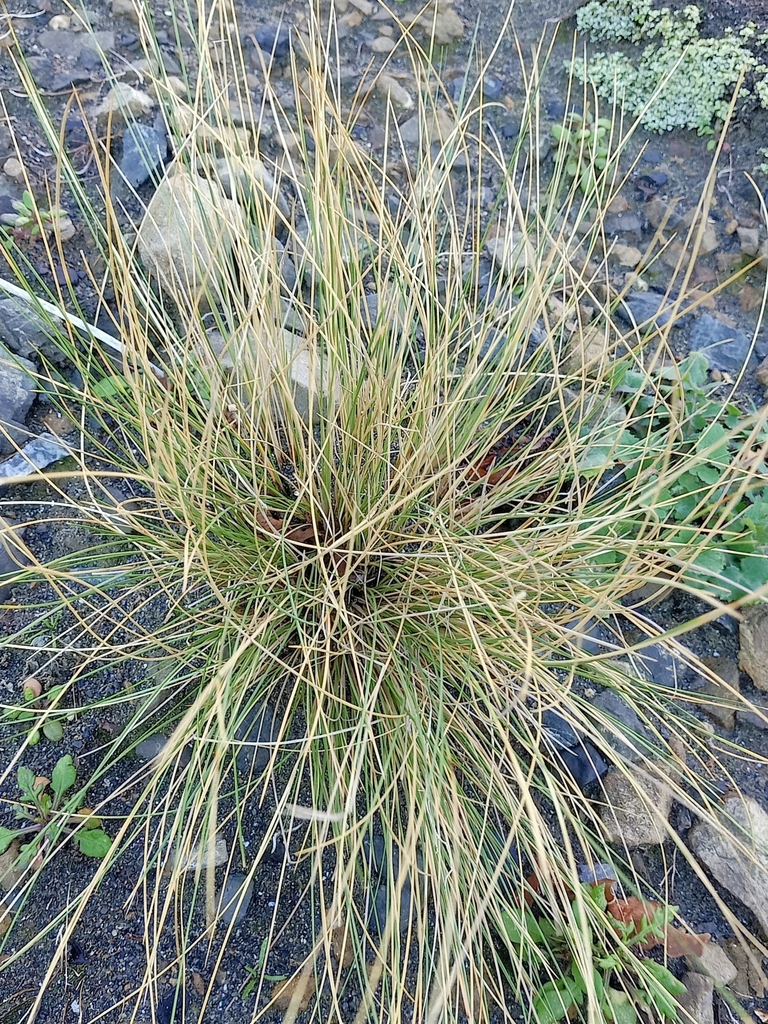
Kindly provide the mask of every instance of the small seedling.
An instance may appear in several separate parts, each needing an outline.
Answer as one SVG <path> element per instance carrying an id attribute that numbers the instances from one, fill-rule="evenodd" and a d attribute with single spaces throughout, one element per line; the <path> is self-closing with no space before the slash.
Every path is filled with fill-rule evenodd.
<path id="1" fill-rule="evenodd" d="M 246 968 L 249 978 L 241 990 L 241 998 L 246 999 L 254 992 L 261 980 L 274 983 L 285 980 L 289 976 L 284 974 L 276 975 L 262 974 L 265 964 L 268 951 L 269 940 L 268 936 L 263 939 L 260 947 L 259 956 L 255 966 Z"/>
<path id="2" fill-rule="evenodd" d="M 651 960 L 641 958 L 636 954 L 665 942 L 676 952 L 676 946 L 694 951 L 708 940 L 709 936 L 693 936 L 676 929 L 670 924 L 677 908 L 642 902 L 636 898 L 618 899 L 613 893 L 612 883 L 605 882 L 582 886 L 584 899 L 593 905 L 594 909 L 605 914 L 621 942 L 612 950 L 603 948 L 603 955 L 596 954 L 590 968 L 591 978 L 585 978 L 583 967 L 571 956 L 566 937 L 553 921 L 544 916 L 538 916 L 529 908 L 504 913 L 505 938 L 518 957 L 523 946 L 537 946 L 538 959 L 548 964 L 549 980 L 539 987 L 533 999 L 534 1016 L 539 1024 L 551 1024 L 570 1017 L 588 1000 L 590 990 L 594 991 L 604 1019 L 621 1024 L 637 1024 L 645 1010 L 652 1012 L 653 1019 L 677 1019 L 676 998 L 685 993 L 685 986 L 665 967 Z M 601 947 L 596 940 L 589 945 L 596 951 Z M 573 910 L 578 917 L 579 909 L 574 899 Z"/>
<path id="3" fill-rule="evenodd" d="M 68 215 L 63 209 L 57 208 L 48 209 L 38 206 L 30 192 L 25 189 L 21 200 L 13 200 L 11 204 L 15 212 L 0 215 L 0 221 L 10 229 L 12 235 L 17 241 L 33 239 L 43 235 L 49 235 L 55 228 L 57 223 L 62 222 Z"/>
<path id="4" fill-rule="evenodd" d="M 60 742 L 64 734 L 64 727 L 61 719 L 48 716 L 41 725 L 40 720 L 47 711 L 55 706 L 65 689 L 64 685 L 52 686 L 45 694 L 39 679 L 29 675 L 22 685 L 23 691 L 24 705 L 7 712 L 7 717 L 18 722 L 28 729 L 28 743 L 33 746 L 37 745 L 43 736 L 52 742 Z"/>
<path id="5" fill-rule="evenodd" d="M 610 119 L 600 118 L 596 121 L 588 110 L 583 116 L 573 111 L 567 115 L 566 124 L 552 125 L 551 132 L 559 147 L 558 156 L 563 162 L 567 175 L 572 178 L 576 178 L 583 192 L 587 193 L 595 188 L 598 172 L 605 169 L 609 156 L 609 149 L 605 140 L 612 123 Z"/>
<path id="6" fill-rule="evenodd" d="M 82 854 L 100 859 L 107 855 L 112 841 L 102 828 L 100 819 L 87 807 L 80 807 L 75 813 L 64 807 L 66 794 L 76 785 L 77 773 L 71 755 L 66 754 L 57 761 L 50 780 L 36 776 L 30 769 L 22 766 L 18 769 L 17 782 L 21 798 L 15 805 L 15 817 L 23 823 L 16 830 L 0 826 L 0 854 L 8 850 L 15 841 L 20 844 L 16 865 L 23 869 L 40 853 L 71 835 Z"/>
<path id="7" fill-rule="evenodd" d="M 683 471 L 656 498 L 660 516 L 695 532 L 711 510 L 732 501 L 727 527 L 713 534 L 688 574 L 713 585 L 724 599 L 735 599 L 753 592 L 768 582 L 768 488 L 762 485 L 768 470 L 764 454 L 768 433 L 764 425 L 754 434 L 752 418 L 733 403 L 725 403 L 712 395 L 719 385 L 708 380 L 709 361 L 703 352 L 693 351 L 676 366 L 661 368 L 653 393 L 633 369 L 617 368 L 615 391 L 631 395 L 637 415 L 631 430 L 620 439 L 610 438 L 629 478 L 639 473 L 652 445 L 663 451 L 671 415 L 679 416 L 682 424 L 682 444 L 675 457 Z M 749 458 L 756 475 L 754 485 L 738 490 L 728 471 L 735 458 Z M 635 528 L 628 520 L 619 527 L 629 533 Z M 633 448 L 637 448 L 638 458 L 633 458 Z"/>

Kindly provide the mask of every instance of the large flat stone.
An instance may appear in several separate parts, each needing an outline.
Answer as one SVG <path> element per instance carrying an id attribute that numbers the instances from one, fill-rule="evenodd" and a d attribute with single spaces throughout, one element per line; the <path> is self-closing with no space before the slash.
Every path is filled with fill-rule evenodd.
<path id="1" fill-rule="evenodd" d="M 768 814 L 753 798 L 733 794 L 724 799 L 720 825 L 703 821 L 689 831 L 689 844 L 695 855 L 719 883 L 753 912 L 764 933 L 768 936 Z"/>

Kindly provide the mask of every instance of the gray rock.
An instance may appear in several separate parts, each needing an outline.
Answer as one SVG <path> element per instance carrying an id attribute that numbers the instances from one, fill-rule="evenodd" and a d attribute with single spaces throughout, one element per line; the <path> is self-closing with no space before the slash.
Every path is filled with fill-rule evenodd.
<path id="1" fill-rule="evenodd" d="M 215 161 L 215 171 L 218 182 L 227 197 L 236 200 L 243 206 L 255 202 L 259 203 L 266 199 L 274 203 L 282 216 L 287 219 L 290 215 L 288 204 L 274 176 L 264 163 L 259 158 L 247 158 L 237 161 L 231 161 L 223 157 Z"/>
<path id="2" fill-rule="evenodd" d="M 241 744 L 236 756 L 237 768 L 241 771 L 259 775 L 268 766 L 272 753 L 272 745 L 277 739 L 280 727 L 273 709 L 263 704 L 252 709 L 237 729 L 235 737 Z"/>
<path id="3" fill-rule="evenodd" d="M 583 6 L 583 0 L 517 0 L 512 11 L 512 26 L 517 36 L 526 44 L 540 42 L 543 33 L 551 34 L 555 25 L 559 22 L 571 18 L 579 7 Z"/>
<path id="4" fill-rule="evenodd" d="M 600 753 L 589 740 L 579 740 L 572 748 L 562 748 L 555 746 L 551 750 L 555 761 L 560 763 L 568 772 L 580 788 L 584 788 L 603 776 L 608 770 L 608 765 Z"/>
<path id="5" fill-rule="evenodd" d="M 486 75 L 483 79 L 482 86 L 484 98 L 492 102 L 500 99 L 503 91 L 503 82 L 494 76 Z"/>
<path id="6" fill-rule="evenodd" d="M 377 292 L 366 293 L 364 298 L 361 302 L 361 315 L 363 319 L 364 326 L 370 330 L 375 326 L 378 319 L 379 309 L 379 300 Z"/>
<path id="7" fill-rule="evenodd" d="M 668 323 L 671 316 L 670 309 L 673 303 L 668 298 L 665 302 L 664 296 L 651 292 L 631 292 L 617 307 L 616 314 L 618 318 L 634 327 L 638 327 L 646 323 L 664 326 Z"/>
<path id="8" fill-rule="evenodd" d="M 389 898 L 386 843 L 383 836 L 377 835 L 371 840 L 367 836 L 363 844 L 363 856 L 370 872 L 369 891 L 372 895 L 369 904 L 367 919 L 368 927 L 372 934 L 381 936 L 386 924 Z M 399 914 L 399 928 L 402 933 L 408 928 L 412 913 L 412 889 L 410 875 L 404 880 L 401 892 Z M 399 876 L 399 850 L 393 846 L 392 851 L 392 875 L 396 881 Z M 423 869 L 423 857 L 417 852 L 417 866 L 420 873 Z"/>
<path id="9" fill-rule="evenodd" d="M 36 366 L 27 360 L 19 357 L 13 359 L 6 349 L 0 346 L 0 455 L 5 455 L 15 450 L 15 445 L 11 442 L 23 439 L 23 427 L 24 421 L 34 399 L 35 389 L 35 382 L 32 374 L 36 373 Z"/>
<path id="10" fill-rule="evenodd" d="M 730 985 L 736 978 L 738 973 L 737 969 L 720 945 L 714 942 L 705 944 L 701 957 L 691 956 L 686 957 L 686 964 L 689 970 L 697 973 L 706 975 L 713 979 L 715 985 L 720 986 Z"/>
<path id="11" fill-rule="evenodd" d="M 607 236 L 634 236 L 634 240 L 640 239 L 642 235 L 642 219 L 635 211 L 626 211 L 616 214 L 609 214 L 605 219 L 605 231 Z"/>
<path id="12" fill-rule="evenodd" d="M 7 125 L 0 125 L 0 160 L 4 161 L 9 156 L 15 154 L 13 136 Z"/>
<path id="13" fill-rule="evenodd" d="M 145 267 L 157 276 L 164 290 L 177 301 L 199 302 L 202 307 L 209 304 L 209 297 L 219 301 L 226 301 L 226 274 L 221 268 L 230 265 L 234 237 L 246 238 L 249 233 L 237 202 L 227 199 L 216 182 L 198 177 L 179 165 L 173 174 L 163 180 L 151 199 L 139 228 L 137 239 L 138 250 Z"/>
<path id="14" fill-rule="evenodd" d="M 200 867 L 206 867 L 209 861 L 211 853 L 213 854 L 213 867 L 219 867 L 227 863 L 228 855 L 226 840 L 220 835 L 215 835 L 212 852 L 210 846 L 210 842 L 201 842 L 190 852 L 177 851 L 174 860 L 175 865 L 183 871 L 196 871 Z"/>
<path id="15" fill-rule="evenodd" d="M 605 804 L 600 808 L 600 817 L 609 842 L 631 849 L 642 846 L 663 844 L 667 836 L 667 822 L 672 804 L 672 796 L 669 787 L 643 773 L 630 779 L 623 771 L 613 770 L 605 776 L 603 783 Z"/>
<path id="16" fill-rule="evenodd" d="M 742 795 L 731 795 L 724 798 L 720 823 L 700 822 L 689 833 L 689 845 L 696 856 L 718 882 L 752 911 L 765 934 L 768 935 L 768 814 L 753 798 Z"/>
<path id="17" fill-rule="evenodd" d="M 287 289 L 291 292 L 295 291 L 297 284 L 297 275 L 294 263 L 281 241 L 275 238 L 273 240 L 277 254 L 278 263 L 282 279 Z"/>
<path id="18" fill-rule="evenodd" d="M 574 634 L 571 639 L 576 646 L 587 654 L 592 655 L 620 649 L 623 645 L 609 625 L 603 621 L 592 619 L 580 626 L 577 620 L 573 620 L 568 627 Z"/>
<path id="19" fill-rule="evenodd" d="M 253 878 L 249 878 L 241 873 L 232 873 L 228 877 L 219 897 L 216 910 L 220 913 L 222 923 L 227 927 L 232 924 L 236 926 L 243 923 L 253 896 Z"/>
<path id="20" fill-rule="evenodd" d="M 134 187 L 138 187 L 150 178 L 163 164 L 167 155 L 168 143 L 164 128 L 139 124 L 129 124 L 123 135 L 123 149 L 120 165 L 120 170 L 127 183 Z"/>
<path id="21" fill-rule="evenodd" d="M 11 596 L 14 584 L 9 581 L 21 570 L 32 564 L 33 560 L 29 551 L 24 542 L 24 527 L 18 525 L 11 519 L 0 517 L 0 603 L 6 603 Z"/>
<path id="22" fill-rule="evenodd" d="M 78 59 L 83 50 L 98 51 L 108 51 L 114 49 L 115 43 L 115 36 L 113 31 L 101 31 L 93 33 L 78 33 L 70 31 L 45 30 L 38 35 L 37 42 L 38 46 L 58 56 L 74 60 Z"/>
<path id="23" fill-rule="evenodd" d="M 745 609 L 739 626 L 740 646 L 738 667 L 749 675 L 756 687 L 764 692 L 768 692 L 768 606 L 764 604 L 757 604 Z"/>
<path id="24" fill-rule="evenodd" d="M 600 881 L 609 879 L 617 882 L 617 877 L 616 872 L 612 865 L 606 863 L 598 862 L 590 865 L 584 864 L 578 864 L 578 878 L 581 883 L 593 885 Z"/>
<path id="25" fill-rule="evenodd" d="M 558 713 L 552 710 L 545 710 L 542 715 L 542 724 L 548 735 L 559 747 L 571 748 L 579 742 L 579 735 L 571 723 Z"/>
<path id="26" fill-rule="evenodd" d="M 0 341 L 12 352 L 26 359 L 38 352 L 49 358 L 60 357 L 60 352 L 52 342 L 50 329 L 42 317 L 29 302 L 12 296 L 0 295 Z"/>
<path id="27" fill-rule="evenodd" d="M 729 327 L 708 314 L 703 314 L 696 320 L 688 340 L 690 350 L 703 351 L 707 356 L 711 367 L 718 370 L 733 373 L 740 373 L 746 362 L 754 360 L 754 354 L 750 355 L 751 341 L 743 331 Z"/>
<path id="28" fill-rule="evenodd" d="M 367 927 L 371 934 L 377 937 L 382 935 L 386 925 L 388 905 L 388 890 L 387 886 L 382 884 L 376 889 L 374 897 L 370 905 L 367 920 Z"/>
<path id="29" fill-rule="evenodd" d="M 651 731 L 643 723 L 634 709 L 615 691 L 607 689 L 598 694 L 593 701 L 593 705 L 605 713 L 610 720 L 610 726 L 597 725 L 608 742 L 622 759 L 629 761 L 640 761 L 658 746 Z"/>
<path id="30" fill-rule="evenodd" d="M 382 877 L 387 862 L 386 843 L 384 837 L 380 835 L 375 835 L 371 841 L 367 836 L 363 843 L 363 854 L 373 877 L 378 879 Z M 393 859 L 396 868 L 398 861 L 398 853 L 397 848 L 393 848 Z"/>
<path id="31" fill-rule="evenodd" d="M 687 990 L 678 998 L 681 1010 L 677 1018 L 682 1022 L 690 1022 L 690 1024 L 714 1024 L 714 1009 L 713 1005 L 714 985 L 713 979 L 707 975 L 689 971 L 684 974 L 682 980 Z"/>
<path id="32" fill-rule="evenodd" d="M 693 670 L 678 656 L 661 643 L 654 643 L 636 652 L 627 652 L 626 655 L 634 670 L 643 677 L 659 685 L 674 689 L 683 688 L 690 680 Z"/>
<path id="33" fill-rule="evenodd" d="M 375 895 L 369 907 L 368 922 L 369 931 L 374 935 L 381 936 L 386 926 L 389 900 L 389 890 L 387 884 L 380 884 L 376 890 Z M 399 913 L 399 929 L 401 933 L 405 932 L 409 926 L 412 912 L 412 895 L 410 878 L 406 878 L 401 891 Z"/>
<path id="34" fill-rule="evenodd" d="M 43 433 L 25 445 L 21 451 L 0 464 L 0 483 L 6 484 L 11 483 L 20 478 L 28 476 L 36 469 L 44 469 L 49 465 L 66 457 L 70 454 L 69 450 L 61 444 L 58 438 L 51 434 Z"/>
<path id="35" fill-rule="evenodd" d="M 279 61 L 285 60 L 290 52 L 290 33 L 287 27 L 283 25 L 271 26 L 267 25 L 257 29 L 254 36 L 254 41 L 268 62 L 270 58 Z"/>
<path id="36" fill-rule="evenodd" d="M 160 754 L 168 742 L 168 738 L 163 733 L 155 733 L 141 741 L 135 748 L 135 753 L 141 760 L 148 761 L 152 760 Z"/>

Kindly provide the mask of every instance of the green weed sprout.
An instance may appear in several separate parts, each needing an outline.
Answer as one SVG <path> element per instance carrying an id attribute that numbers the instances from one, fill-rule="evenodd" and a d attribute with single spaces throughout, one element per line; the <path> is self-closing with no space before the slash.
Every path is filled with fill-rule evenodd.
<path id="1" fill-rule="evenodd" d="M 69 218 L 65 210 L 58 208 L 49 209 L 38 206 L 30 191 L 25 190 L 21 200 L 12 200 L 11 204 L 16 212 L 0 214 L 0 223 L 7 225 L 16 240 L 34 239 L 43 235 L 47 235 L 53 232 L 57 225 Z"/>
<path id="2" fill-rule="evenodd" d="M 0 827 L 0 854 L 5 854 L 10 848 L 19 849 L 13 865 L 16 870 L 23 870 L 37 859 L 40 866 L 58 844 L 71 835 L 80 852 L 89 857 L 102 858 L 106 856 L 111 845 L 111 840 L 102 827 L 100 820 L 89 808 L 80 807 L 76 814 L 64 808 L 66 795 L 76 784 L 78 774 L 70 754 L 60 757 L 53 769 L 51 780 L 36 777 L 30 769 L 23 766 L 18 767 L 17 782 L 21 799 L 14 807 L 15 817 L 24 823 L 15 828 Z"/>
<path id="3" fill-rule="evenodd" d="M 62 685 L 50 687 L 43 695 L 42 686 L 35 677 L 29 677 L 24 683 L 23 693 L 24 704 L 6 713 L 8 720 L 16 722 L 28 729 L 27 742 L 34 747 L 39 743 L 42 735 L 52 742 L 59 742 L 63 738 L 64 726 L 60 718 L 52 716 L 47 712 L 51 708 L 55 708 L 66 687 Z"/>
<path id="4" fill-rule="evenodd" d="M 600 118 L 596 121 L 588 110 L 583 116 L 571 111 L 567 116 L 565 125 L 554 124 L 551 129 L 552 134 L 559 147 L 558 156 L 565 161 L 565 169 L 568 176 L 577 180 L 584 193 L 594 192 L 597 172 L 605 170 L 610 154 L 609 144 L 606 137 L 612 126 L 612 121 L 607 118 Z"/>
<path id="5" fill-rule="evenodd" d="M 266 972 L 286 926 L 295 884 L 311 905 L 312 932 L 287 1013 L 313 1020 L 345 1019 L 348 1000 L 360 1018 L 453 1022 L 468 1010 L 475 1020 L 512 1019 L 515 1000 L 528 1004 L 575 964 L 583 965 L 584 1015 L 605 1018 L 588 965 L 612 954 L 623 941 L 578 883 L 577 864 L 586 855 L 622 861 L 626 852 L 606 847 L 597 801 L 587 798 L 550 739 L 544 716 L 555 709 L 642 793 L 641 771 L 684 800 L 713 753 L 668 689 L 649 681 L 627 661 L 583 649 L 588 625 L 618 616 L 691 667 L 705 670 L 675 636 L 652 624 L 630 596 L 646 585 L 681 592 L 703 602 L 689 629 L 721 616 L 731 592 L 725 579 L 701 579 L 700 560 L 729 527 L 732 505 L 767 480 L 754 462 L 731 457 L 714 482 L 696 471 L 709 452 L 688 442 L 679 380 L 660 388 L 656 370 L 672 358 L 668 334 L 687 307 L 684 269 L 673 284 L 682 289 L 665 326 L 622 327 L 602 237 L 603 217 L 617 189 L 618 136 L 588 198 L 561 162 L 539 166 L 537 75 L 531 74 L 521 138 L 511 155 L 494 148 L 476 93 L 457 111 L 429 59 L 403 35 L 412 79 L 374 78 L 349 95 L 328 32 L 308 12 L 294 45 L 288 101 L 284 78 L 265 76 L 264 103 L 253 110 L 245 58 L 230 9 L 211 2 L 203 17 L 176 4 L 173 15 L 195 34 L 196 56 L 185 99 L 161 75 L 156 83 L 176 155 L 166 179 L 188 233 L 182 248 L 153 263 L 148 238 L 169 238 L 162 215 L 133 233 L 109 198 L 110 168 L 103 168 L 103 212 L 63 156 L 62 179 L 105 259 L 122 353 L 121 377 L 94 334 L 38 309 L 79 371 L 73 383 L 51 382 L 60 404 L 86 429 L 74 470 L 49 471 L 59 517 L 92 526 L 92 545 L 34 570 L 66 612 L 49 654 L 78 649 L 77 682 L 88 715 L 88 686 L 105 667 L 147 665 L 144 680 L 89 707 L 120 711 L 125 726 L 94 762 L 90 786 L 131 773 L 132 802 L 93 877 L 49 908 L 46 928 L 65 945 L 123 852 L 141 850 L 137 903 L 145 917 L 148 970 L 131 992 L 114 994 L 129 1015 L 155 998 L 165 933 L 174 927 L 180 1001 L 190 950 L 209 948 L 209 978 L 224 964 L 231 932 L 218 910 L 217 889 L 235 866 L 255 880 L 278 835 L 287 848 L 256 986 L 243 976 L 255 1021 L 276 1009 Z M 539 873 L 542 914 L 562 938 L 559 961 L 542 961 L 533 932 L 521 928 L 514 957 L 500 940 L 533 864 Z M 585 683 L 619 692 L 652 736 L 630 766 L 613 748 L 619 730 L 585 696 Z M 377 103 L 388 141 L 384 153 L 366 150 L 353 134 L 363 103 Z M 694 473 L 697 516 L 667 516 L 668 493 L 688 473 Z M 161 727 L 170 737 L 151 765 L 135 770 L 134 747 Z M 22 61 L 20 74 L 52 147 L 59 134 Z M 417 120 L 421 142 L 400 144 L 398 102 Z M 149 66 L 161 68 L 146 7 L 138 9 Z M 642 375 L 630 395 L 615 388 L 617 366 Z M 696 814 L 722 829 L 715 799 L 704 794 Z M 486 179 L 500 183 L 491 214 L 476 199 Z M 47 293 L 32 275 L 29 288 L 69 309 L 75 297 Z M 117 505 L 108 485 L 117 477 L 135 496 Z M 21 972 L 30 939 L 0 969 Z M 765 419 L 756 413 L 746 424 L 748 448 Z M 604 339 L 599 353 L 585 351 L 588 330 Z M 486 259 L 493 261 L 493 289 L 482 285 Z M 33 270 L 5 254 L 17 278 Z M 211 1019 L 212 980 L 199 1019 Z M 222 839 L 227 842 L 227 865 L 215 869 Z M 43 994 L 57 970 L 55 958 L 39 989 Z M 25 647 L 25 626 L 7 642 Z M 636 654 L 627 638 L 615 653 Z"/>
<path id="6" fill-rule="evenodd" d="M 553 971 L 558 977 L 541 985 L 534 998 L 534 1017 L 538 1024 L 552 1024 L 563 1019 L 570 1019 L 594 997 L 601 1020 L 614 1021 L 618 1024 L 638 1024 L 642 1010 L 650 1010 L 656 1019 L 677 1019 L 677 998 L 685 992 L 685 987 L 668 968 L 651 960 L 641 959 L 640 952 L 664 942 L 676 908 L 657 906 L 629 921 L 612 921 L 620 940 L 613 951 L 604 950 L 586 963 L 570 960 L 567 945 L 554 922 L 524 906 L 513 912 L 508 911 L 503 914 L 504 939 L 517 954 L 528 943 L 535 943 L 539 956 L 561 967 Z M 599 912 L 607 912 L 607 892 L 613 902 L 629 906 L 628 901 L 618 901 L 612 890 L 613 883 L 581 886 L 583 897 Z M 572 910 L 578 914 L 578 906 L 574 900 Z"/>

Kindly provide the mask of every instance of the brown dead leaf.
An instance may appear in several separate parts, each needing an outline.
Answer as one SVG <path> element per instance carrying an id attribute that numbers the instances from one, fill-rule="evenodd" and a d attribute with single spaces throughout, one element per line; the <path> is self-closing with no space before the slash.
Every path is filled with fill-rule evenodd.
<path id="1" fill-rule="evenodd" d="M 285 532 L 286 539 L 293 543 L 300 544 L 310 544 L 315 543 L 316 539 L 314 527 L 310 524 L 300 524 Z"/>
<path id="2" fill-rule="evenodd" d="M 626 925 L 634 925 L 637 931 L 652 919 L 662 904 L 655 901 L 644 901 L 634 895 L 622 900 L 615 895 L 612 880 L 600 881 L 606 893 L 608 913 L 616 920 Z M 658 945 L 665 945 L 669 957 L 690 956 L 701 956 L 705 946 L 710 941 L 710 934 L 696 934 L 678 929 L 672 925 L 668 925 L 663 939 L 650 937 L 639 947 L 646 952 Z"/>
<path id="3" fill-rule="evenodd" d="M 0 888 L 6 890 L 10 890 L 16 883 L 24 872 L 18 868 L 17 861 L 20 851 L 20 844 L 18 839 L 14 839 L 4 853 L 0 854 Z"/>
<path id="4" fill-rule="evenodd" d="M 0 937 L 4 936 L 10 928 L 11 922 L 11 912 L 5 902 L 0 901 Z"/>
<path id="5" fill-rule="evenodd" d="M 205 996 L 206 986 L 205 981 L 198 972 L 192 972 L 192 981 L 195 991 L 201 996 Z"/>
<path id="6" fill-rule="evenodd" d="M 341 968 L 347 968 L 351 966 L 354 958 L 351 939 L 345 926 L 339 925 L 333 929 L 331 936 L 331 944 L 334 955 L 338 963 Z"/>
<path id="7" fill-rule="evenodd" d="M 283 521 L 274 516 L 265 513 L 260 510 L 255 514 L 255 521 L 257 525 L 271 533 L 278 532 L 282 529 Z"/>
<path id="8" fill-rule="evenodd" d="M 308 1007 L 314 994 L 314 982 L 311 973 L 301 972 L 284 981 L 278 983 L 273 987 L 271 999 L 274 1006 L 281 1010 L 287 1010 L 296 996 L 297 1001 L 296 1012 L 301 1012 Z"/>

